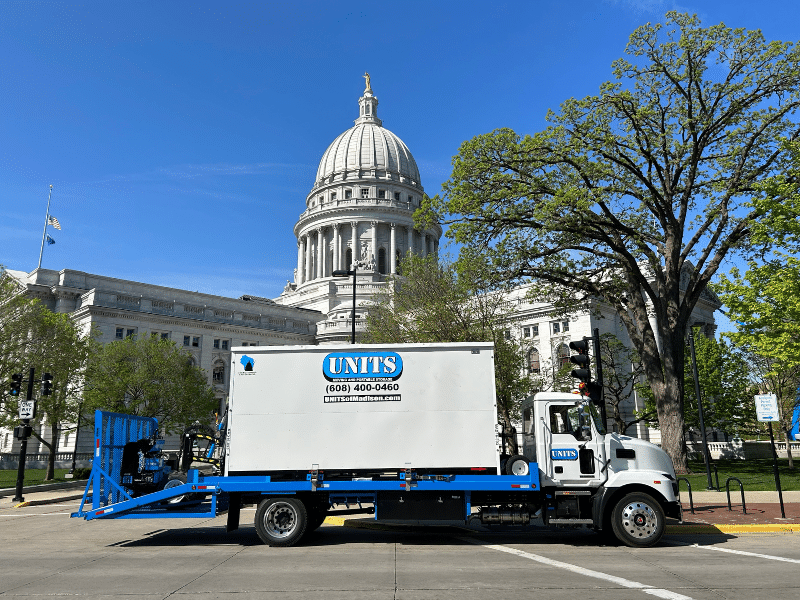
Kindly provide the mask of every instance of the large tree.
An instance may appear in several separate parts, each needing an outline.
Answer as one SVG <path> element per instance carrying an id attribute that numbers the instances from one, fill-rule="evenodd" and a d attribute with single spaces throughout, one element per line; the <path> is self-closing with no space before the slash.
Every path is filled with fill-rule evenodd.
<path id="1" fill-rule="evenodd" d="M 35 369 L 33 397 L 37 402 L 37 421 L 49 429 L 49 434 L 34 428 L 33 435 L 50 451 L 45 480 L 51 480 L 54 475 L 55 460 L 60 436 L 77 422 L 84 371 L 92 344 L 89 334 L 80 330 L 67 314 L 54 314 L 39 302 L 26 296 L 25 291 L 7 272 L 0 273 L 0 375 L 5 383 L 12 373 L 20 373 L 27 382 L 30 367 Z M 18 424 L 18 401 L 26 396 L 24 385 L 21 397 L 14 398 L 8 395 L 8 386 L 3 384 L 0 426 L 10 428 Z M 45 372 L 52 376 L 52 395 L 40 395 L 40 379 Z"/>
<path id="2" fill-rule="evenodd" d="M 764 185 L 783 180 L 790 159 L 786 141 L 796 140 L 800 129 L 792 117 L 800 104 L 800 52 L 788 42 L 765 42 L 761 32 L 733 29 L 721 24 L 703 29 L 697 16 L 669 12 L 665 24 L 647 24 L 635 30 L 626 48 L 627 57 L 613 62 L 614 81 L 603 84 L 598 95 L 564 101 L 559 112 L 549 112 L 550 127 L 533 135 L 521 136 L 505 128 L 466 141 L 453 161 L 453 172 L 441 196 L 428 200 L 420 220 L 437 219 L 451 225 L 447 234 L 472 251 L 483 252 L 500 278 L 511 281 L 533 278 L 565 311 L 593 295 L 614 307 L 640 357 L 657 406 L 663 446 L 680 474 L 687 470 L 681 407 L 685 340 L 695 306 L 724 259 L 737 252 L 746 254 L 762 250 L 751 235 L 753 225 L 774 215 L 776 203 L 762 202 Z"/>
<path id="3" fill-rule="evenodd" d="M 485 265 L 466 256 L 456 263 L 451 263 L 433 254 L 423 257 L 411 254 L 401 261 L 400 268 L 401 275 L 390 278 L 388 286 L 375 297 L 375 304 L 369 307 L 364 338 L 367 343 L 451 342 L 493 341 L 495 345 L 495 382 L 499 412 L 506 431 L 512 454 L 518 453 L 513 423 L 519 420 L 520 401 L 532 390 L 532 380 L 525 375 L 523 348 L 506 334 L 511 307 L 506 297 L 487 283 Z"/>
<path id="4" fill-rule="evenodd" d="M 89 362 L 85 392 L 85 408 L 92 409 L 98 408 L 115 412 L 158 418 L 160 429 L 166 433 L 177 432 L 196 420 L 208 422 L 218 407 L 211 387 L 204 371 L 193 364 L 188 356 L 171 341 L 145 335 L 138 338 L 134 336 L 107 344 L 99 349 Z"/>

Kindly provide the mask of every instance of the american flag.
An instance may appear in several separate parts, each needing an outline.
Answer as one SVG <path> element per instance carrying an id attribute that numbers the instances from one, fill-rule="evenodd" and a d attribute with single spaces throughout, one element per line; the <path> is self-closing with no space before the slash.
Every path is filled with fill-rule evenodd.
<path id="1" fill-rule="evenodd" d="M 61 227 L 59 222 L 57 218 L 53 216 L 50 216 L 48 221 L 50 225 L 59 230 L 61 230 Z"/>

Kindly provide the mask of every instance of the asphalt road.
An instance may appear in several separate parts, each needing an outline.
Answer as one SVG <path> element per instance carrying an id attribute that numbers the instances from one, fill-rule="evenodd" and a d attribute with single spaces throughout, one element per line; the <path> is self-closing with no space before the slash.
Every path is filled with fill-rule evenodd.
<path id="1" fill-rule="evenodd" d="M 797 597 L 800 586 L 800 534 L 773 534 L 666 536 L 659 547 L 641 550 L 602 545 L 598 535 L 570 530 L 557 531 L 475 532 L 460 528 L 391 530 L 373 530 L 324 525 L 299 547 L 272 549 L 260 543 L 252 526 L 253 510 L 243 509 L 241 530 L 225 534 L 225 517 L 205 521 L 167 519 L 88 521 L 67 516 L 77 506 L 73 503 L 0 509 L 0 597 L 16 597 L 31 600 L 56 597 L 149 599 L 186 598 L 241 600 L 253 598 L 342 599 L 487 599 L 634 599 L 663 598 L 675 600 L 737 598 L 753 600 Z"/>

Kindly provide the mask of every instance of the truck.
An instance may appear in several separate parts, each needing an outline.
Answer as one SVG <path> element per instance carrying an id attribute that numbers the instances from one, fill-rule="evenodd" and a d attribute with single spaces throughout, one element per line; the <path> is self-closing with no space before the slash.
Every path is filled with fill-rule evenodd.
<path id="1" fill-rule="evenodd" d="M 136 518 L 208 518 L 227 513 L 226 530 L 238 529 L 242 506 L 255 505 L 255 529 L 260 540 L 272 546 L 293 546 L 320 526 L 333 505 L 369 505 L 376 519 L 392 522 L 457 522 L 490 527 L 542 525 L 590 529 L 632 547 L 648 547 L 660 542 L 667 517 L 681 520 L 682 514 L 673 462 L 662 449 L 646 441 L 606 431 L 595 404 L 587 397 L 576 393 L 540 392 L 522 402 L 522 444 L 518 454 L 507 453 L 495 395 L 494 346 L 490 341 L 439 344 L 244 347 L 232 349 L 230 391 L 226 412 L 211 431 L 196 424 L 186 430 L 181 455 L 176 459 L 163 452 L 156 419 L 97 411 L 95 417 L 95 452 L 91 475 L 78 511 L 71 516 L 88 520 Z"/>

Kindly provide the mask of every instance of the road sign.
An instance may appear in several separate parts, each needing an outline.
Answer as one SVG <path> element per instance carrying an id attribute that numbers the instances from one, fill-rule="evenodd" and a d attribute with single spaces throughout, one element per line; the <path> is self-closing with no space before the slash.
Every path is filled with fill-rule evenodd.
<path id="1" fill-rule="evenodd" d="M 35 400 L 25 400 L 19 402 L 19 419 L 30 419 L 34 418 L 35 414 Z"/>
<path id="2" fill-rule="evenodd" d="M 758 421 L 763 422 L 777 422 L 779 419 L 779 415 L 777 397 L 775 394 L 763 394 L 754 396 Z"/>

